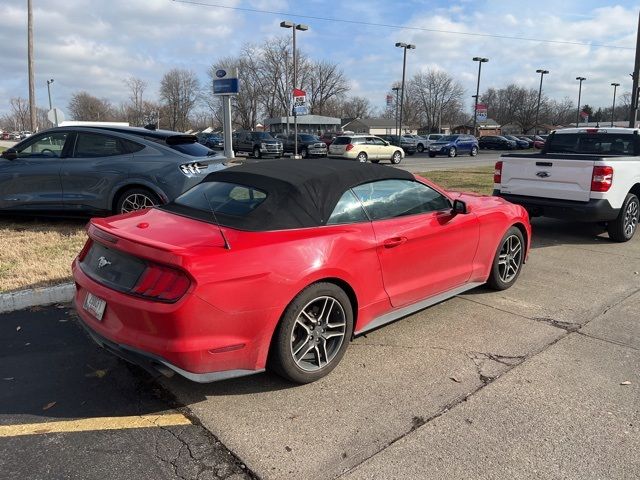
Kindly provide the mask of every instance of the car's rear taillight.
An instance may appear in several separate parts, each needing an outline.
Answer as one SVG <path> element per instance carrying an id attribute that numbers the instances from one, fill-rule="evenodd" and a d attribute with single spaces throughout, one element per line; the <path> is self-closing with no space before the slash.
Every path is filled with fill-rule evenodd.
<path id="1" fill-rule="evenodd" d="M 594 166 L 593 171 L 591 185 L 591 191 L 596 192 L 607 192 L 610 188 L 612 184 L 613 178 L 613 167 L 607 166 Z"/>
<path id="2" fill-rule="evenodd" d="M 155 264 L 148 264 L 145 270 L 136 284 L 131 291 L 134 294 L 169 302 L 176 301 L 186 293 L 190 286 L 191 282 L 188 276 L 184 273 L 176 269 Z"/>
<path id="3" fill-rule="evenodd" d="M 349 151 L 353 149 L 354 147 L 354 145 L 352 144 L 348 144 L 345 149 L 345 151 Z"/>
<path id="4" fill-rule="evenodd" d="M 503 163 L 502 161 L 498 161 L 495 165 L 494 176 L 494 183 L 497 184 L 501 184 L 502 169 Z"/>

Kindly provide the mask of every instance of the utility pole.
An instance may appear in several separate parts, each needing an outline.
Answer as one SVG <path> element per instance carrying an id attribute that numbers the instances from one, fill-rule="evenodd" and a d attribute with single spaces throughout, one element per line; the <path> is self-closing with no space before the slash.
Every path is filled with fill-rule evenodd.
<path id="1" fill-rule="evenodd" d="M 391 89 L 396 92 L 395 111 L 395 135 L 398 136 L 399 134 L 398 116 L 399 100 L 399 95 L 400 87 L 395 86 Z"/>
<path id="2" fill-rule="evenodd" d="M 538 122 L 540 105 L 541 101 L 541 97 L 543 78 L 545 74 L 549 74 L 549 71 L 544 69 L 539 69 L 535 72 L 540 74 L 540 80 L 536 112 L 534 130 L 534 135 L 538 135 Z"/>
<path id="3" fill-rule="evenodd" d="M 615 113 L 616 89 L 621 84 L 613 82 L 615 83 L 610 83 L 612 84 L 610 85 L 614 87 L 613 100 L 612 108 L 611 121 L 611 125 L 609 126 L 614 127 Z"/>
<path id="4" fill-rule="evenodd" d="M 637 118 L 638 104 L 638 91 L 640 71 L 640 14 L 639 12 L 638 29 L 637 34 L 636 49 L 634 71 L 632 75 L 633 79 L 631 107 L 629 118 L 629 128 L 635 128 Z"/>
<path id="5" fill-rule="evenodd" d="M 406 59 L 407 49 L 414 49 L 417 47 L 412 44 L 408 44 L 400 42 L 396 42 L 395 46 L 404 50 L 403 55 L 402 83 L 401 88 L 400 108 L 399 127 L 399 136 L 398 141 L 400 145 L 401 141 L 402 131 L 403 113 L 403 110 L 405 87 Z"/>
<path id="6" fill-rule="evenodd" d="M 474 104 L 473 127 L 472 136 L 476 136 L 477 112 L 477 107 L 479 99 L 479 89 L 480 85 L 481 69 L 482 63 L 486 63 L 490 60 L 488 58 L 480 57 L 474 57 L 473 60 L 478 62 L 478 67 L 477 86 Z"/>
<path id="7" fill-rule="evenodd" d="M 584 77 L 575 77 L 577 78 L 575 79 L 579 81 L 579 88 L 578 105 L 576 119 L 576 129 L 579 125 L 580 113 L 581 105 L 580 107 L 581 99 L 581 88 L 582 82 L 587 79 Z"/>
<path id="8" fill-rule="evenodd" d="M 34 133 L 37 129 L 36 103 L 35 96 L 35 82 L 34 77 L 33 54 L 33 23 L 32 0 L 27 0 L 28 18 L 28 68 L 29 100 L 30 124 L 31 132 Z"/>

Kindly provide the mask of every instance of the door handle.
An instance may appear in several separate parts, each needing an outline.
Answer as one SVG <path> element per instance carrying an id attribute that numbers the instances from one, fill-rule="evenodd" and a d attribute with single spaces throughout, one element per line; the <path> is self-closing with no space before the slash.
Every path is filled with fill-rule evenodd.
<path id="1" fill-rule="evenodd" d="M 398 237 L 394 237 L 384 240 L 383 244 L 384 248 L 393 248 L 398 246 L 406 242 L 407 241 L 407 237 L 400 236 Z"/>

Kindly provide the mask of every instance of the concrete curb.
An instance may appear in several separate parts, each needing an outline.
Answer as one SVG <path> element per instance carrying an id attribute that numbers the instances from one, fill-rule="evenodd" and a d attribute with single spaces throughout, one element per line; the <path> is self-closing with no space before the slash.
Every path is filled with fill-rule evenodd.
<path id="1" fill-rule="evenodd" d="M 47 287 L 23 290 L 15 292 L 0 294 L 0 313 L 4 313 L 23 309 L 35 306 L 51 305 L 57 303 L 67 303 L 72 300 L 75 292 L 75 287 L 74 283 L 67 283 L 51 287 Z"/>

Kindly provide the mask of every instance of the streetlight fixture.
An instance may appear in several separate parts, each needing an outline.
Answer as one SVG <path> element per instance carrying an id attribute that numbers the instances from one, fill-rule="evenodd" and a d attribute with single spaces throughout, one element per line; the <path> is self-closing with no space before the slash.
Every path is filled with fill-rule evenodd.
<path id="1" fill-rule="evenodd" d="M 480 57 L 473 57 L 473 61 L 478 63 L 478 67 L 477 86 L 475 98 L 474 103 L 473 128 L 473 135 L 476 136 L 477 111 L 477 106 L 479 98 L 479 90 L 481 73 L 481 69 L 482 63 L 486 63 L 490 60 L 488 58 Z"/>
<path id="2" fill-rule="evenodd" d="M 541 99 L 541 94 L 542 88 L 543 78 L 545 74 L 549 74 L 549 71 L 544 69 L 539 69 L 535 72 L 540 74 L 540 80 L 538 97 L 537 104 L 535 120 L 534 129 L 534 135 L 538 135 L 538 125 L 539 111 Z"/>
<path id="3" fill-rule="evenodd" d="M 53 110 L 51 97 L 51 93 L 50 86 L 54 81 L 54 79 L 51 79 L 46 81 L 47 85 L 48 92 L 49 108 L 49 109 L 54 111 L 55 125 L 57 128 L 58 126 L 57 110 Z"/>
<path id="4" fill-rule="evenodd" d="M 575 79 L 579 81 L 579 92 L 577 109 L 576 124 L 576 129 L 579 125 L 580 112 L 581 94 L 581 88 L 582 82 L 587 79 L 584 77 L 575 77 L 577 78 Z"/>
<path id="5" fill-rule="evenodd" d="M 395 113 L 395 133 L 397 137 L 399 135 L 398 116 L 398 109 L 399 103 L 398 105 L 399 99 L 399 92 L 401 88 L 396 86 L 391 89 L 396 92 Z"/>
<path id="6" fill-rule="evenodd" d="M 610 85 L 614 87 L 613 100 L 612 108 L 611 121 L 611 127 L 615 126 L 614 125 L 615 109 L 616 92 L 617 88 L 621 84 L 617 83 L 614 82 Z"/>
<path id="7" fill-rule="evenodd" d="M 306 31 L 310 28 L 304 24 L 298 24 L 288 21 L 282 21 L 279 27 L 286 28 L 291 28 L 293 33 L 293 45 L 292 58 L 293 64 L 293 89 L 297 88 L 297 63 L 296 40 L 296 31 Z M 294 120 L 294 158 L 298 158 L 298 145 L 297 114 L 294 108 L 293 114 Z"/>
<path id="8" fill-rule="evenodd" d="M 402 76 L 401 93 L 400 106 L 399 131 L 398 138 L 402 133 L 403 109 L 404 100 L 405 84 L 406 62 L 406 55 L 408 49 L 415 49 L 416 45 L 398 42 L 394 45 L 399 48 L 403 48 L 403 69 Z M 400 138 L 397 139 L 400 141 Z"/>

